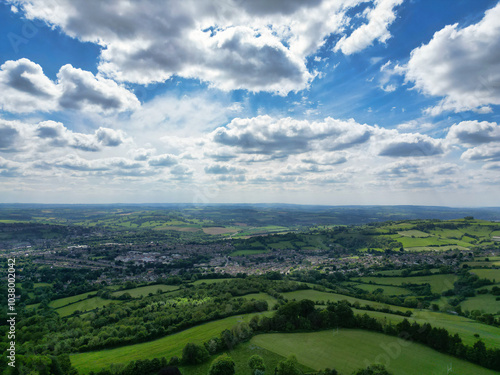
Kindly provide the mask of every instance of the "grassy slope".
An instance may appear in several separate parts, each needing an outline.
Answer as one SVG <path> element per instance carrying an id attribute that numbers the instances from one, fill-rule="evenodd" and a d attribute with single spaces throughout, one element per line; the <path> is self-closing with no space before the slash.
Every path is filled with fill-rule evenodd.
<path id="1" fill-rule="evenodd" d="M 360 278 L 361 282 L 365 283 L 369 283 L 371 282 L 375 284 L 400 286 L 404 283 L 408 283 L 419 284 L 429 283 L 433 293 L 441 293 L 446 290 L 453 289 L 453 284 L 458 278 L 457 276 L 449 274 L 441 274 L 439 275 L 421 276 L 399 277 L 364 277 Z"/>
<path id="2" fill-rule="evenodd" d="M 268 304 L 269 309 L 273 308 L 277 302 L 276 298 L 275 298 L 271 296 L 266 293 L 251 293 L 253 294 L 248 294 L 242 297 L 249 300 L 255 299 L 256 300 L 262 300 L 267 302 Z"/>
<path id="3" fill-rule="evenodd" d="M 57 299 L 49 303 L 49 306 L 57 309 L 57 308 L 84 300 L 90 295 L 94 295 L 96 294 L 95 290 L 94 292 L 90 292 L 77 295 L 69 297 Z"/>
<path id="4" fill-rule="evenodd" d="M 86 374 L 91 371 L 95 371 L 111 365 L 113 363 L 127 363 L 132 360 L 143 359 L 147 359 L 176 356 L 181 357 L 184 346 L 190 342 L 201 344 L 213 337 L 218 336 L 225 329 L 229 329 L 241 321 L 249 321 L 254 314 L 239 315 L 200 325 L 165 337 L 152 341 L 113 349 L 82 353 L 71 355 L 71 362 L 81 373 Z"/>
<path id="5" fill-rule="evenodd" d="M 152 285 L 146 286 L 125 290 L 113 292 L 113 296 L 119 296 L 128 292 L 133 298 L 137 298 L 143 296 L 147 296 L 151 293 L 156 294 L 159 289 L 163 292 L 171 291 L 179 289 L 178 286 L 158 284 L 159 285 Z"/>
<path id="6" fill-rule="evenodd" d="M 119 304 L 123 301 L 114 300 L 110 300 L 104 299 L 100 297 L 92 297 L 94 298 L 87 299 L 56 309 L 56 311 L 60 316 L 64 317 L 72 314 L 78 310 L 82 312 L 93 310 L 108 305 L 112 303 Z"/>
<path id="7" fill-rule="evenodd" d="M 500 301 L 497 301 L 495 296 L 491 294 L 483 294 L 481 295 L 477 295 L 473 297 L 468 298 L 460 304 L 462 310 L 466 310 L 471 311 L 476 310 L 483 311 L 486 313 L 496 314 L 500 314 Z"/>
<path id="8" fill-rule="evenodd" d="M 473 335 L 478 334 L 488 348 L 500 348 L 500 328 L 483 324 L 473 320 L 464 317 L 442 313 L 423 310 L 419 311 L 415 310 L 412 317 L 406 318 L 411 322 L 415 321 L 421 325 L 428 323 L 435 327 L 445 328 L 452 334 L 458 333 L 465 345 L 473 345 L 478 339 Z M 357 314 L 367 314 L 372 317 L 395 324 L 401 322 L 405 317 L 381 312 L 360 310 L 354 309 Z"/>
<path id="9" fill-rule="evenodd" d="M 379 309 L 384 308 L 389 308 L 393 310 L 401 311 L 405 312 L 409 310 L 411 311 L 414 309 L 403 307 L 395 306 L 377 302 L 360 299 L 339 294 L 323 292 L 309 289 L 310 290 L 301 290 L 292 292 L 282 293 L 283 296 L 290 301 L 294 299 L 296 300 L 309 299 L 316 302 L 319 301 L 332 301 L 336 302 L 339 301 L 346 300 L 350 303 L 358 302 L 361 306 L 368 305 Z"/>
<path id="10" fill-rule="evenodd" d="M 446 374 L 447 367 L 452 363 L 454 373 L 464 375 L 489 375 L 497 373 L 481 367 L 438 352 L 422 345 L 403 341 L 397 338 L 377 333 L 359 330 L 342 329 L 338 331 L 324 331 L 309 333 L 277 334 L 269 334 L 259 335 L 252 338 L 251 343 L 282 355 L 286 356 L 292 353 L 296 355 L 300 363 L 317 370 L 328 367 L 336 369 L 344 374 L 349 374 L 357 369 L 378 361 L 385 363 L 390 371 L 399 375 Z"/>
<path id="11" fill-rule="evenodd" d="M 275 368 L 279 362 L 285 359 L 285 357 L 248 342 L 239 345 L 234 349 L 226 353 L 235 361 L 235 374 L 246 374 L 250 375 L 250 370 L 248 366 L 248 360 L 253 355 L 260 355 L 263 359 L 267 370 L 266 374 L 273 374 Z M 207 375 L 211 363 L 218 355 L 212 357 L 209 362 L 195 366 L 183 366 L 180 368 L 183 375 Z M 303 365 L 299 365 L 303 372 L 309 372 L 313 371 L 312 369 Z"/>

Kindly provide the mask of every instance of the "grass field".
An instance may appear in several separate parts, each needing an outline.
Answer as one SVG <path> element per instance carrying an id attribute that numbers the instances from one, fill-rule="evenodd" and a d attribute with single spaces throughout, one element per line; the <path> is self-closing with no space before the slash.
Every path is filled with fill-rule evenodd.
<path id="1" fill-rule="evenodd" d="M 225 329 L 230 329 L 239 322 L 244 321 L 249 321 L 254 314 L 239 315 L 204 324 L 149 342 L 112 349 L 93 352 L 81 353 L 71 355 L 71 360 L 72 364 L 80 373 L 84 374 L 104 368 L 114 363 L 127 363 L 132 360 L 160 358 L 163 357 L 169 358 L 175 355 L 181 357 L 184 346 L 190 342 L 201 344 L 210 339 L 217 336 Z M 260 313 L 266 315 L 271 314 L 271 312 Z"/>
<path id="2" fill-rule="evenodd" d="M 191 284 L 196 285 L 197 285 L 205 283 L 206 284 L 212 284 L 226 281 L 235 280 L 239 278 L 227 278 L 225 279 L 201 279 L 196 281 Z"/>
<path id="3" fill-rule="evenodd" d="M 279 362 L 286 358 L 273 352 L 248 342 L 246 343 L 240 344 L 234 349 L 226 353 L 235 361 L 235 374 L 246 374 L 250 375 L 250 370 L 248 366 L 248 360 L 253 355 L 260 355 L 263 359 L 267 370 L 266 373 L 273 374 L 275 368 Z M 211 361 L 217 357 L 217 355 L 211 358 L 209 362 L 196 366 L 185 366 L 179 367 L 183 375 L 206 375 L 210 367 Z M 314 370 L 306 366 L 300 365 L 301 370 L 306 373 L 314 371 Z"/>
<path id="4" fill-rule="evenodd" d="M 239 229 L 234 228 L 218 227 L 206 227 L 202 229 L 205 234 L 216 235 L 231 233 L 235 233 L 238 232 Z"/>
<path id="5" fill-rule="evenodd" d="M 500 282 L 500 269 L 471 269 L 470 272 L 475 274 L 481 278 L 485 278 L 493 281 Z"/>
<path id="6" fill-rule="evenodd" d="M 411 322 L 415 321 L 421 325 L 427 323 L 434 327 L 446 328 L 452 334 L 458 334 L 466 345 L 472 345 L 479 339 L 473 335 L 478 334 L 488 348 L 500 348 L 500 328 L 480 323 L 476 321 L 460 316 L 437 312 L 433 312 L 426 310 L 414 310 L 411 318 L 406 318 Z M 390 322 L 396 324 L 402 321 L 405 317 L 397 315 L 374 311 L 370 311 L 354 309 L 357 314 L 367 314 L 382 321 Z"/>
<path id="7" fill-rule="evenodd" d="M 396 311 L 400 311 L 405 312 L 409 310 L 411 311 L 414 309 L 403 307 L 397 306 L 371 301 L 361 299 L 344 295 L 313 290 L 300 290 L 297 291 L 282 293 L 283 297 L 289 300 L 289 301 L 294 299 L 296 300 L 309 299 L 313 301 L 318 302 L 325 301 L 323 302 L 331 301 L 336 302 L 340 301 L 345 300 L 353 304 L 357 302 L 362 306 L 367 305 L 380 309 L 383 308 L 389 308 Z"/>
<path id="8" fill-rule="evenodd" d="M 468 298 L 460 304 L 462 310 L 466 310 L 471 311 L 476 310 L 483 311 L 486 313 L 496 314 L 500 314 L 500 301 L 496 301 L 496 296 L 489 294 L 483 294 L 481 295 L 477 295 L 473 297 Z"/>
<path id="9" fill-rule="evenodd" d="M 271 334 L 258 335 L 251 339 L 251 343 L 286 357 L 291 353 L 296 355 L 299 362 L 316 370 L 322 369 L 327 367 L 334 368 L 343 374 L 349 374 L 358 369 L 377 362 L 385 364 L 390 372 L 400 375 L 445 374 L 451 363 L 453 367 L 453 373 L 464 375 L 491 375 L 495 372 L 445 354 L 433 350 L 425 346 L 378 333 L 359 330 L 342 329 L 338 331 L 324 331 L 309 333 Z"/>
<path id="10" fill-rule="evenodd" d="M 39 283 L 34 283 L 34 288 L 45 287 L 52 287 L 52 284 L 43 282 Z"/>
<path id="11" fill-rule="evenodd" d="M 56 309 L 66 305 L 75 303 L 79 301 L 85 300 L 90 295 L 94 295 L 97 293 L 95 292 L 87 292 L 89 293 L 85 293 L 69 297 L 57 299 L 49 303 L 49 306 Z"/>
<path id="12" fill-rule="evenodd" d="M 118 304 L 123 302 L 121 301 L 104 299 L 99 297 L 92 297 L 94 298 L 87 299 L 59 308 L 55 310 L 60 316 L 64 317 L 72 314 L 76 311 L 84 312 L 96 309 L 111 304 L 109 303 L 114 303 Z"/>
<path id="13" fill-rule="evenodd" d="M 431 287 L 432 292 L 437 293 L 441 293 L 446 290 L 453 289 L 453 284 L 458 278 L 457 276 L 449 274 L 441 274 L 439 275 L 420 276 L 398 277 L 363 277 L 358 279 L 363 283 L 372 283 L 382 285 L 389 285 L 400 286 L 404 283 L 421 284 L 429 283 Z"/>
<path id="14" fill-rule="evenodd" d="M 134 298 L 138 298 L 142 296 L 147 296 L 151 293 L 156 294 L 159 289 L 162 293 L 179 289 L 178 286 L 158 284 L 159 285 L 152 285 L 134 288 L 132 289 L 117 291 L 112 293 L 112 295 L 117 297 L 122 295 L 128 293 Z"/>
<path id="15" fill-rule="evenodd" d="M 242 297 L 249 300 L 255 299 L 256 300 L 262 300 L 267 302 L 270 310 L 274 307 L 277 302 L 276 298 L 273 297 L 266 293 L 252 293 L 254 294 L 249 294 Z"/>
<path id="16" fill-rule="evenodd" d="M 413 293 L 409 290 L 404 288 L 393 286 L 383 286 L 371 284 L 353 283 L 349 283 L 349 285 L 354 286 L 361 289 L 370 292 L 376 291 L 374 290 L 379 289 L 383 289 L 383 294 L 392 296 L 395 295 L 409 295 Z"/>

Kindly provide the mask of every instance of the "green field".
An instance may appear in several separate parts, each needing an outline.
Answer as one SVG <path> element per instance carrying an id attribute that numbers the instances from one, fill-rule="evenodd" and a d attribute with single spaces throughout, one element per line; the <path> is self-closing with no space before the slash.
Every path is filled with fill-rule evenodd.
<path id="1" fill-rule="evenodd" d="M 200 344 L 214 337 L 217 337 L 225 329 L 230 329 L 239 322 L 244 321 L 249 321 L 256 313 L 240 315 L 230 317 L 216 321 L 207 323 L 149 342 L 112 349 L 93 352 L 81 353 L 71 355 L 71 361 L 73 365 L 80 373 L 84 374 L 101 369 L 115 363 L 127 363 L 132 360 L 160 358 L 163 357 L 169 358 L 173 356 L 181 357 L 183 348 L 187 343 L 192 342 Z M 272 312 L 260 313 L 263 315 L 268 315 Z"/>
<path id="2" fill-rule="evenodd" d="M 84 312 L 94 310 L 94 309 L 103 307 L 112 303 L 118 304 L 123 302 L 121 301 L 104 299 L 100 297 L 92 297 L 94 298 L 87 299 L 59 308 L 55 310 L 60 316 L 64 317 L 72 314 L 76 311 Z"/>
<path id="3" fill-rule="evenodd" d="M 195 285 L 199 285 L 204 283 L 207 284 L 211 284 L 223 282 L 225 281 L 238 280 L 238 278 L 224 278 L 222 279 L 201 279 L 196 281 L 191 284 Z"/>
<path id="4" fill-rule="evenodd" d="M 49 306 L 53 308 L 58 308 L 84 300 L 90 295 L 94 295 L 97 293 L 95 292 L 87 292 L 89 293 L 85 293 L 69 297 L 57 299 L 49 303 Z"/>
<path id="5" fill-rule="evenodd" d="M 475 274 L 481 278 L 485 278 L 493 281 L 500 282 L 500 269 L 471 269 L 470 272 Z"/>
<path id="6" fill-rule="evenodd" d="M 472 345 L 479 339 L 473 335 L 478 334 L 488 348 L 500 348 L 500 328 L 488 325 L 463 317 L 457 315 L 453 315 L 445 313 L 433 312 L 426 310 L 414 310 L 412 317 L 407 318 L 411 323 L 415 321 L 421 325 L 428 323 L 436 327 L 444 328 L 452 334 L 459 334 L 465 345 Z M 382 322 L 389 322 L 396 324 L 402 321 L 405 317 L 397 315 L 374 311 L 370 311 L 353 309 L 357 314 L 365 314 L 378 319 Z"/>
<path id="7" fill-rule="evenodd" d="M 128 292 L 133 298 L 138 298 L 142 296 L 147 296 L 151 293 L 156 294 L 159 289 L 162 293 L 179 289 L 178 286 L 158 284 L 159 285 L 152 285 L 140 287 L 135 288 L 131 289 L 117 291 L 112 293 L 113 296 L 118 297 Z"/>
<path id="8" fill-rule="evenodd" d="M 495 372 L 445 354 L 440 353 L 422 345 L 401 340 L 395 337 L 369 331 L 345 329 L 306 333 L 299 333 L 283 334 L 279 333 L 258 335 L 251 339 L 251 343 L 286 357 L 292 353 L 296 355 L 299 362 L 316 370 L 322 369 L 327 367 L 334 368 L 343 374 L 349 374 L 358 369 L 377 362 L 385 364 L 392 373 L 399 375 L 415 375 L 446 374 L 446 370 L 452 363 L 454 373 L 462 375 L 491 375 Z"/>
<path id="9" fill-rule="evenodd" d="M 462 310 L 466 310 L 470 311 L 477 310 L 496 315 L 496 314 L 500 314 L 500 301 L 496 301 L 496 296 L 489 294 L 483 294 L 468 298 L 460 304 Z"/>
<path id="10" fill-rule="evenodd" d="M 235 362 L 235 374 L 246 374 L 250 375 L 250 370 L 248 366 L 248 360 L 253 355 L 259 355 L 263 358 L 268 374 L 273 374 L 274 370 L 278 363 L 286 358 L 271 351 L 262 348 L 249 342 L 248 342 L 240 344 L 234 349 L 227 352 Z M 185 366 L 179 367 L 183 375 L 206 375 L 210 367 L 211 361 L 217 357 L 217 355 L 211 358 L 211 360 L 206 363 L 196 366 Z M 308 373 L 314 371 L 310 368 L 299 364 L 299 366 L 303 372 Z"/>
<path id="11" fill-rule="evenodd" d="M 262 300 L 267 302 L 268 304 L 269 309 L 272 310 L 274 306 L 275 306 L 277 302 L 276 298 L 273 297 L 266 293 L 254 293 L 246 295 L 241 297 L 250 300 L 254 299 L 257 300 Z"/>
<path id="12" fill-rule="evenodd" d="M 328 301 L 338 302 L 339 301 L 345 300 L 352 304 L 358 302 L 361 306 L 368 305 L 378 309 L 389 308 L 396 311 L 400 311 L 405 312 L 409 310 L 412 311 L 413 309 L 409 308 L 391 305 L 357 298 L 339 294 L 333 293 L 323 292 L 309 289 L 307 290 L 300 290 L 286 293 L 282 293 L 283 297 L 290 301 L 295 299 L 296 300 L 309 299 L 316 302 L 321 302 L 322 300 L 325 304 Z"/>
<path id="13" fill-rule="evenodd" d="M 34 288 L 45 287 L 52 287 L 52 284 L 43 282 L 39 283 L 34 283 Z"/>
<path id="14" fill-rule="evenodd" d="M 405 283 L 418 284 L 423 284 L 427 283 L 430 284 L 433 293 L 441 293 L 446 290 L 453 289 L 453 283 L 458 280 L 457 276 L 449 274 L 441 274 L 439 275 L 420 276 L 398 277 L 362 277 L 358 279 L 363 283 L 370 283 L 382 285 L 389 285 L 400 286 Z"/>
<path id="15" fill-rule="evenodd" d="M 371 284 L 355 283 L 348 283 L 347 285 L 356 287 L 357 288 L 364 290 L 368 292 L 372 292 L 378 289 L 383 289 L 383 294 L 386 295 L 392 296 L 399 295 L 409 295 L 413 293 L 409 290 L 404 288 L 393 286 L 383 286 Z"/>

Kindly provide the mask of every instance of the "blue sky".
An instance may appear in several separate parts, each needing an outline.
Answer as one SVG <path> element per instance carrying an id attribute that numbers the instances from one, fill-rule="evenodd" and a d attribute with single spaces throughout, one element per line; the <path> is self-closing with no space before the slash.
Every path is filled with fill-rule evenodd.
<path id="1" fill-rule="evenodd" d="M 498 1 L 362 0 L 253 0 L 185 1 L 91 2 L 80 0 L 8 0 L 0 4 L 0 139 L 0 190 L 3 202 L 74 203 L 157 202 L 273 202 L 315 204 L 416 204 L 462 206 L 499 206 L 500 158 L 500 5 Z"/>

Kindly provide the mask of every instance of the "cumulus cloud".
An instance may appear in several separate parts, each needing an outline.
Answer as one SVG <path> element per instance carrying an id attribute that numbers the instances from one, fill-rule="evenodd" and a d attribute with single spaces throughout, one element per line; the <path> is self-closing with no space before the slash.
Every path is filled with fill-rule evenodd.
<path id="1" fill-rule="evenodd" d="M 82 0 L 61 0 L 56 3 L 48 0 L 10 0 L 30 19 L 40 19 L 70 36 L 102 46 L 99 72 L 118 81 L 145 84 L 164 81 L 175 75 L 180 77 L 200 79 L 224 90 L 245 89 L 253 91 L 267 91 L 285 95 L 289 92 L 306 89 L 315 75 L 306 67 L 306 58 L 316 52 L 331 34 L 342 34 L 350 20 L 345 13 L 366 0 L 311 0 L 247 1 L 233 0 L 210 2 L 202 2 L 194 0 L 157 2 L 152 0 L 136 2 L 90 2 Z M 388 29 L 395 17 L 393 8 L 403 0 L 376 0 L 373 9 L 367 13 L 368 23 L 343 40 L 339 46 L 345 53 L 352 53 L 368 46 L 375 40 L 386 41 L 390 36 Z"/>
<path id="2" fill-rule="evenodd" d="M 461 159 L 468 161 L 500 161 L 500 144 L 486 144 L 466 150 L 461 156 Z"/>
<path id="3" fill-rule="evenodd" d="M 2 157 L 0 157 L 0 177 L 18 177 L 23 175 L 22 170 L 22 165 L 19 163 L 8 160 Z"/>
<path id="4" fill-rule="evenodd" d="M 125 135 L 123 131 L 100 127 L 95 133 L 96 138 L 103 146 L 114 147 L 118 146 L 124 142 Z"/>
<path id="5" fill-rule="evenodd" d="M 211 164 L 213 165 L 206 166 L 204 169 L 205 173 L 210 174 L 241 174 L 245 173 L 245 170 L 243 169 L 230 166 L 221 164 Z"/>
<path id="6" fill-rule="evenodd" d="M 98 129 L 92 134 L 88 134 L 75 132 L 65 127 L 63 123 L 52 121 L 43 121 L 36 124 L 25 123 L 18 121 L 7 121 L 0 118 L 0 152 L 19 152 L 31 150 L 44 150 L 60 148 L 70 148 L 85 151 L 96 152 L 107 148 L 120 146 L 127 139 L 125 133 L 121 131 L 102 127 Z"/>
<path id="7" fill-rule="evenodd" d="M 155 152 L 156 150 L 153 148 L 137 148 L 139 149 L 134 149 L 129 151 L 129 155 L 135 160 L 140 161 L 145 161 L 149 159 Z"/>
<path id="8" fill-rule="evenodd" d="M 357 124 L 354 120 L 342 121 L 328 118 L 321 122 L 310 122 L 306 120 L 296 120 L 292 118 L 275 119 L 269 116 L 260 116 L 248 119 L 235 119 L 226 127 L 221 127 L 212 132 L 212 139 L 215 143 L 238 148 L 244 153 L 270 155 L 274 157 L 285 157 L 289 155 L 303 153 L 319 147 L 330 151 L 350 148 L 366 142 L 370 139 L 372 128 L 366 125 Z"/>
<path id="9" fill-rule="evenodd" d="M 89 111 L 108 112 L 121 111 L 138 108 L 139 102 L 135 95 L 112 80 L 103 78 L 99 76 L 95 76 L 90 72 L 75 68 L 68 64 L 62 67 L 57 75 L 58 79 L 58 84 L 61 88 L 62 92 L 59 102 L 60 107 L 65 108 Z"/>
<path id="10" fill-rule="evenodd" d="M 55 83 L 45 76 L 41 66 L 32 62 L 25 58 L 15 61 L 6 61 L 0 68 L 0 90 L 2 94 L 0 97 L 0 107 L 5 111 L 16 113 L 39 111 L 51 111 L 57 109 L 57 99 L 60 95 L 60 90 Z"/>
<path id="11" fill-rule="evenodd" d="M 403 3 L 403 0 L 375 0 L 373 8 L 368 8 L 365 12 L 368 23 L 364 24 L 355 30 L 348 36 L 345 35 L 339 40 L 334 48 L 334 51 L 341 51 L 346 55 L 357 53 L 371 45 L 377 40 L 384 44 L 391 36 L 388 27 L 393 23 L 396 18 L 396 13 L 395 8 Z"/>
<path id="12" fill-rule="evenodd" d="M 304 163 L 316 164 L 321 165 L 337 165 L 342 164 L 347 162 L 347 158 L 346 158 L 345 154 L 333 153 L 323 153 L 318 155 L 314 153 L 311 153 L 306 155 L 300 160 Z"/>
<path id="13" fill-rule="evenodd" d="M 151 157 L 148 162 L 150 166 L 161 167 L 169 167 L 174 165 L 178 163 L 177 157 L 175 155 L 169 154 L 161 154 L 163 155 L 159 155 Z"/>
<path id="14" fill-rule="evenodd" d="M 447 139 L 451 142 L 471 146 L 494 142 L 500 142 L 500 127 L 497 123 L 484 121 L 483 122 L 475 121 L 464 121 L 451 126 L 448 132 Z"/>
<path id="15" fill-rule="evenodd" d="M 38 111 L 49 112 L 64 109 L 82 110 L 103 113 L 117 112 L 138 108 L 139 102 L 135 95 L 113 81 L 73 67 L 68 64 L 62 67 L 57 75 L 58 79 L 55 83 L 43 73 L 41 66 L 25 58 L 15 61 L 7 61 L 0 68 L 0 89 L 2 93 L 0 100 L 0 107 L 5 111 L 16 113 L 29 113 Z"/>
<path id="16" fill-rule="evenodd" d="M 20 132 L 16 123 L 4 120 L 0 120 L 0 151 L 6 152 L 9 151 L 15 151 L 18 143 L 20 139 Z"/>
<path id="17" fill-rule="evenodd" d="M 480 22 L 461 29 L 457 24 L 447 26 L 435 33 L 431 41 L 427 44 L 413 50 L 409 61 L 406 67 L 406 81 L 414 83 L 416 88 L 428 95 L 443 98 L 438 106 L 427 109 L 427 114 L 437 115 L 445 111 L 461 112 L 471 110 L 482 113 L 487 113 L 491 111 L 490 105 L 500 105 L 500 76 L 498 72 L 500 68 L 500 15 L 500 3 L 488 11 Z"/>
<path id="18" fill-rule="evenodd" d="M 394 138 L 383 142 L 379 152 L 379 156 L 398 157 L 427 157 L 442 154 L 444 151 L 441 141 L 430 137 L 429 136 L 416 133 L 412 134 L 402 134 Z"/>

